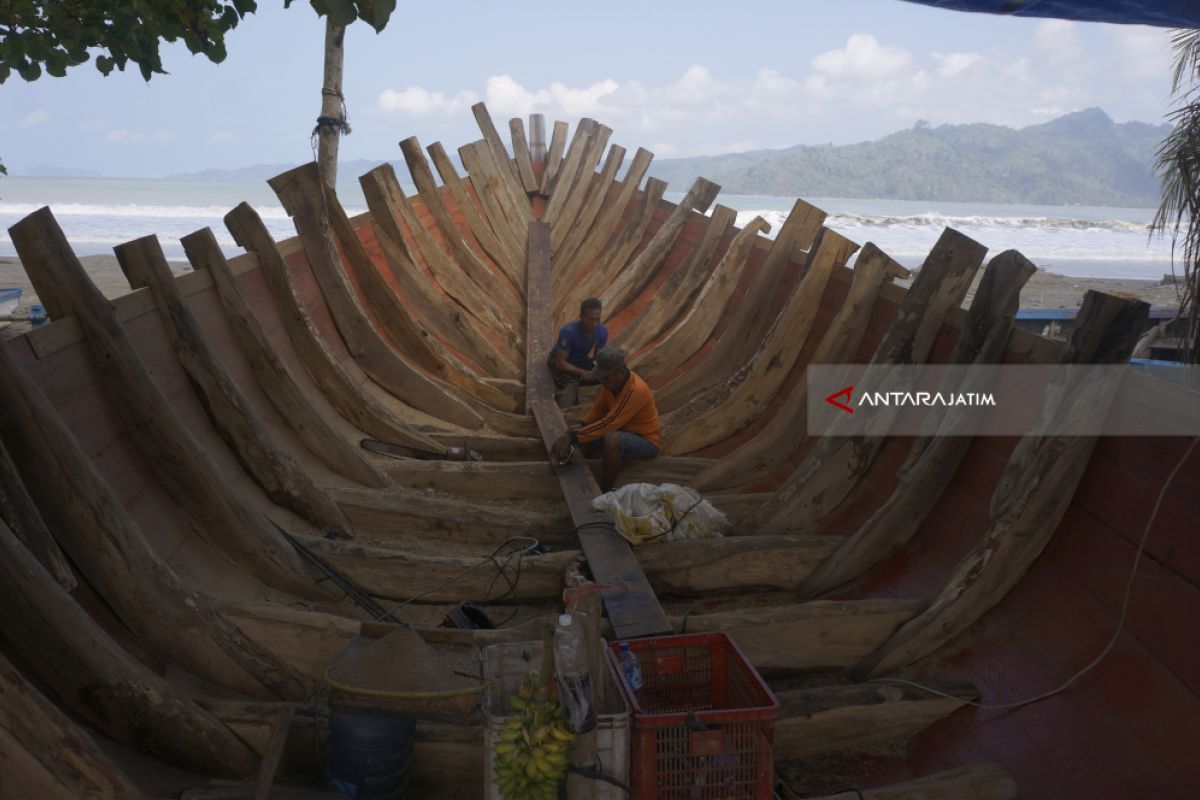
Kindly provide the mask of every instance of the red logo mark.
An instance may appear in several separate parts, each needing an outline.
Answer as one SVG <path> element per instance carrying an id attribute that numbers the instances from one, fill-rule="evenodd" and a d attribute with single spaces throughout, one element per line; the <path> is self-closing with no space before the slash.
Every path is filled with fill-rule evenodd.
<path id="1" fill-rule="evenodd" d="M 830 395 L 825 398 L 826 402 L 850 414 L 854 414 L 854 410 L 848 403 L 851 401 L 854 388 L 852 385 Z M 846 403 L 841 402 L 837 399 L 844 396 Z"/>

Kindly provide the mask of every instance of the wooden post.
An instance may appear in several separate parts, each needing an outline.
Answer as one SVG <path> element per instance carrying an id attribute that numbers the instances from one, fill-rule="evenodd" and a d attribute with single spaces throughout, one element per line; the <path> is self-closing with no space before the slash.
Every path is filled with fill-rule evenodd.
<path id="1" fill-rule="evenodd" d="M 332 190 L 336 183 L 338 155 L 340 136 L 343 131 L 350 133 L 345 120 L 344 100 L 342 93 L 345 27 L 335 25 L 327 16 L 326 21 L 324 64 L 321 110 L 315 131 L 318 138 L 318 168 L 323 181 Z"/>
<path id="2" fill-rule="evenodd" d="M 543 114 L 537 113 L 529 115 L 529 142 L 531 158 L 535 162 L 544 162 L 546 154 L 546 137 L 545 118 Z"/>

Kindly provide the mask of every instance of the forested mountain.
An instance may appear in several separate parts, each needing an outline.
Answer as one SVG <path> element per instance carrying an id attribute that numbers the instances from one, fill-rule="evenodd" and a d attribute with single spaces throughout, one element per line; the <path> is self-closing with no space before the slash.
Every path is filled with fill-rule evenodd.
<path id="1" fill-rule="evenodd" d="M 1135 122 L 1116 124 L 1104 111 L 1094 108 L 1069 114 L 1044 124 L 1017 129 L 988 124 L 930 126 L 924 122 L 876 141 L 840 146 L 806 146 L 698 158 L 654 160 L 650 173 L 669 182 L 673 190 L 684 191 L 699 174 L 716 182 L 728 193 L 813 197 L 874 198 L 1034 204 L 1069 204 L 1126 206 L 1157 206 L 1160 186 L 1152 166 L 1157 147 L 1170 128 Z"/>

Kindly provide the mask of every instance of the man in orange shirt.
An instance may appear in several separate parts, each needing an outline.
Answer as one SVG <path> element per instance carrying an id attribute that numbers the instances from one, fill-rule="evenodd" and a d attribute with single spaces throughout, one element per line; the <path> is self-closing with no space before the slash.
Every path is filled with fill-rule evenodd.
<path id="1" fill-rule="evenodd" d="M 560 436 L 553 446 L 552 453 L 556 460 L 565 460 L 570 454 L 572 445 L 579 444 L 585 451 L 600 450 L 602 454 L 602 490 L 612 490 L 623 461 L 654 458 L 662 445 L 658 412 L 650 389 L 644 380 L 630 370 L 626 364 L 624 351 L 617 347 L 606 347 L 597 354 L 593 376 L 603 387 L 584 418 L 581 426 Z"/>

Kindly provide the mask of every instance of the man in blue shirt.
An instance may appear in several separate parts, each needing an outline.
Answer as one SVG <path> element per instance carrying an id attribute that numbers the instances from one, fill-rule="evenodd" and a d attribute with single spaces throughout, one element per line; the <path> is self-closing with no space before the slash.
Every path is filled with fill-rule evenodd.
<path id="1" fill-rule="evenodd" d="M 556 387 L 556 400 L 560 408 L 567 408 L 578 404 L 579 385 L 594 382 L 592 375 L 595 357 L 598 351 L 606 346 L 608 341 L 608 330 L 601 322 L 602 307 L 599 299 L 589 297 L 581 303 L 579 319 L 561 327 L 554 347 L 549 355 L 549 362 Z"/>

